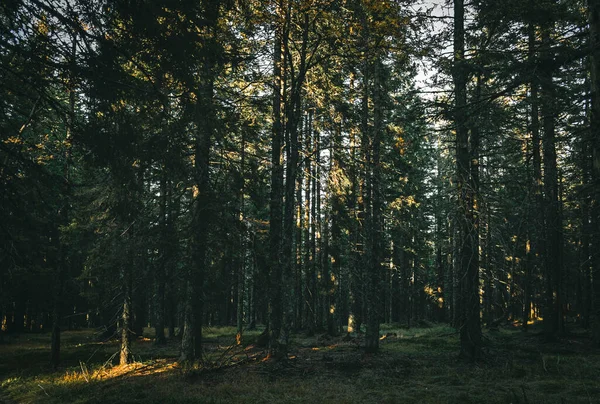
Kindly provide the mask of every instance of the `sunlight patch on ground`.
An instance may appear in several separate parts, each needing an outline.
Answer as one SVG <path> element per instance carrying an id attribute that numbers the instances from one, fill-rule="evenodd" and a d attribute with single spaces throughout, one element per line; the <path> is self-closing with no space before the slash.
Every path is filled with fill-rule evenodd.
<path id="1" fill-rule="evenodd" d="M 125 365 L 119 365 L 107 368 L 102 368 L 89 372 L 84 364 L 81 364 L 80 370 L 67 372 L 57 381 L 60 383 L 80 383 L 101 380 L 108 380 L 124 376 L 130 377 L 145 376 L 163 373 L 176 368 L 176 364 L 174 361 L 160 360 L 147 364 L 137 362 Z"/>

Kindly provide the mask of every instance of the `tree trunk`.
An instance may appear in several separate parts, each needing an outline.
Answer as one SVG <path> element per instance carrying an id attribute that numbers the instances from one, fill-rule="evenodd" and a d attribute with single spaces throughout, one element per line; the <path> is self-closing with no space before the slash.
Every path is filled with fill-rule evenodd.
<path id="1" fill-rule="evenodd" d="M 592 255 L 592 309 L 591 322 L 593 339 L 596 345 L 600 347 L 600 0 L 589 0 L 590 47 L 591 51 L 591 116 L 590 123 L 592 151 L 592 201 L 591 205 L 592 229 L 591 245 Z"/>
<path id="2" fill-rule="evenodd" d="M 546 303 L 544 318 L 544 330 L 546 338 L 550 340 L 554 339 L 560 330 L 560 278 L 562 262 L 562 253 L 561 236 L 562 226 L 559 206 L 557 160 L 556 149 L 555 122 L 556 114 L 554 86 L 552 82 L 553 76 L 553 59 L 550 47 L 551 26 L 545 26 L 542 30 L 542 43 L 544 48 L 541 60 L 540 78 L 543 136 L 544 187 L 545 195 L 544 201 L 545 225 L 545 257 Z"/>
<path id="3" fill-rule="evenodd" d="M 131 341 L 132 333 L 131 329 L 132 321 L 132 274 L 134 262 L 134 245 L 133 247 L 134 234 L 133 223 L 127 231 L 128 235 L 128 243 L 126 252 L 128 259 L 124 264 L 125 265 L 121 270 L 121 276 L 123 300 L 123 305 L 121 314 L 120 325 L 121 342 L 120 349 L 120 365 L 125 365 L 132 362 L 131 347 Z"/>
<path id="4" fill-rule="evenodd" d="M 281 291 L 282 272 L 281 251 L 282 223 L 283 173 L 283 168 L 281 160 L 281 149 L 283 141 L 282 124 L 282 93 L 283 75 L 282 44 L 283 30 L 282 11 L 283 1 L 279 0 L 276 13 L 274 47 L 273 98 L 273 118 L 271 148 L 271 186 L 269 235 L 270 243 L 269 257 L 270 261 L 268 322 L 269 350 L 271 354 L 275 354 L 280 336 L 282 319 L 282 300 Z"/>
<path id="5" fill-rule="evenodd" d="M 216 124 L 217 115 L 214 103 L 215 61 L 216 55 L 211 52 L 207 52 L 203 55 L 202 70 L 198 91 L 198 97 L 194 105 L 194 111 L 196 123 L 196 135 L 194 147 L 193 190 L 193 211 L 192 258 L 193 266 L 189 277 L 186 307 L 185 322 L 184 326 L 192 329 L 184 330 L 181 350 L 180 361 L 187 361 L 202 360 L 202 330 L 204 310 L 204 280 L 207 266 L 208 236 L 212 211 L 212 196 L 209 166 L 209 162 L 212 140 Z M 207 32 L 203 40 L 215 49 L 217 40 L 217 22 L 219 18 L 219 1 L 207 3 L 205 12 Z"/>
<path id="6" fill-rule="evenodd" d="M 381 264 L 383 260 L 383 202 L 381 192 L 381 168 L 380 164 L 381 156 L 381 146 L 383 135 L 383 114 L 384 110 L 383 95 L 382 63 L 377 57 L 374 63 L 374 90 L 373 101 L 374 107 L 371 169 L 371 196 L 372 208 L 370 228 L 366 229 L 371 233 L 370 237 L 372 246 L 371 261 L 368 269 L 369 273 L 368 292 L 369 293 L 367 330 L 365 340 L 367 352 L 377 352 L 379 347 L 379 333 L 383 302 L 381 296 L 384 291 L 382 283 L 383 268 Z"/>
<path id="7" fill-rule="evenodd" d="M 304 262 L 306 278 L 305 292 L 307 329 L 309 335 L 313 335 L 315 331 L 315 312 L 314 297 L 316 293 L 315 286 L 314 259 L 313 253 L 314 237 L 314 232 L 310 229 L 314 228 L 314 215 L 312 211 L 314 204 L 311 189 L 314 175 L 313 170 L 313 156 L 306 161 L 305 178 L 305 206 L 304 223 L 305 255 Z M 312 111 L 308 112 L 305 145 L 307 155 L 312 156 L 313 149 L 312 130 Z"/>
<path id="8" fill-rule="evenodd" d="M 166 277 L 166 263 L 168 244 L 166 238 L 168 234 L 166 222 L 167 220 L 166 210 L 167 200 L 167 180 L 164 165 L 161 178 L 160 189 L 159 212 L 159 227 L 161 230 L 161 242 L 160 255 L 157 263 L 155 280 L 156 284 L 155 321 L 155 344 L 163 346 L 166 342 L 165 331 L 165 311 Z"/>
<path id="9" fill-rule="evenodd" d="M 244 221 L 245 209 L 244 195 L 245 193 L 245 166 L 246 146 L 245 142 L 244 129 L 242 129 L 242 135 L 240 165 L 241 174 L 240 175 L 239 218 L 240 222 L 239 225 L 240 231 L 239 250 L 240 258 L 238 267 L 237 286 L 237 297 L 236 320 L 237 335 L 236 338 L 237 343 L 240 344 L 242 340 L 244 321 L 244 308 L 246 258 L 246 226 Z"/>
<path id="10" fill-rule="evenodd" d="M 67 146 L 65 151 L 64 174 L 64 182 L 62 207 L 60 214 L 62 225 L 67 225 L 69 220 L 69 212 L 71 188 L 70 184 L 71 156 L 71 151 L 73 130 L 75 122 L 75 109 L 76 105 L 75 82 L 74 73 L 76 65 L 77 39 L 76 34 L 72 34 L 71 43 L 70 65 L 71 71 L 67 90 L 69 95 L 69 108 L 67 118 L 65 142 Z M 63 302 L 63 291 L 65 278 L 68 272 L 68 267 L 67 246 L 58 237 L 57 244 L 59 245 L 58 272 L 55 281 L 56 283 L 54 293 L 52 316 L 51 357 L 51 365 L 55 370 L 60 362 L 60 350 L 61 346 L 60 339 L 60 324 L 62 316 L 61 309 Z"/>
<path id="11" fill-rule="evenodd" d="M 479 294 L 479 270 L 476 247 L 476 239 L 475 222 L 473 212 L 473 195 L 470 165 L 472 157 L 469 150 L 469 135 L 467 125 L 466 96 L 466 87 L 468 75 L 464 53 L 465 41 L 464 18 L 464 0 L 454 0 L 454 69 L 453 73 L 455 96 L 456 162 L 457 166 L 457 185 L 459 192 L 459 210 L 458 215 L 460 242 L 457 268 L 461 282 L 460 300 L 461 312 L 459 324 L 461 348 L 461 356 L 468 360 L 475 360 L 481 356 L 481 340 Z"/>
<path id="12" fill-rule="evenodd" d="M 304 169 L 305 159 L 298 162 L 298 173 L 296 181 L 296 212 L 295 245 L 294 258 L 295 256 L 294 281 L 294 326 L 295 330 L 300 330 L 303 326 L 303 312 L 304 307 L 303 298 L 303 273 L 304 245 L 303 241 L 304 227 L 304 214 L 303 210 L 304 204 L 303 197 Z M 303 117 L 301 121 L 302 125 L 299 131 L 299 136 L 298 143 L 302 146 L 306 133 L 306 117 Z"/>

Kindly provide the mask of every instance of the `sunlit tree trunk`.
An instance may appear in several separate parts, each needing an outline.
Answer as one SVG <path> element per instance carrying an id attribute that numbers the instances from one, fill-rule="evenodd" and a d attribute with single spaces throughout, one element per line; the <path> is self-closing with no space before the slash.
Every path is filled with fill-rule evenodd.
<path id="1" fill-rule="evenodd" d="M 303 192 L 304 177 L 305 173 L 304 166 L 306 162 L 306 151 L 298 164 L 298 172 L 296 180 L 296 211 L 295 244 L 294 291 L 294 326 L 295 330 L 303 329 L 304 323 L 303 276 L 304 242 L 303 243 L 304 227 L 304 214 L 303 209 L 304 205 Z M 299 146 L 303 145 L 306 134 L 306 114 L 300 119 L 301 123 L 298 140 Z"/>
<path id="2" fill-rule="evenodd" d="M 134 248 L 135 227 L 132 222 L 121 237 L 127 237 L 125 252 L 127 258 L 123 264 L 121 271 L 121 290 L 123 297 L 123 304 L 121 314 L 119 331 L 121 335 L 120 356 L 120 365 L 125 365 L 132 362 L 131 347 L 132 332 L 131 328 L 133 319 L 132 306 L 133 267 L 135 264 L 135 246 Z"/>
<path id="3" fill-rule="evenodd" d="M 310 229 L 310 255 L 311 259 L 309 263 L 309 288 L 308 293 L 309 297 L 309 318 L 313 332 L 319 328 L 318 317 L 318 295 L 319 291 L 318 286 L 318 272 L 319 268 L 318 257 L 318 251 L 317 228 L 319 220 L 317 212 L 317 188 L 318 166 L 317 158 L 318 152 L 318 145 L 317 132 L 314 128 L 312 122 L 313 111 L 311 111 L 310 123 L 311 125 L 311 146 L 310 150 L 313 155 L 311 162 L 312 167 L 311 170 L 310 187 L 312 188 L 311 196 L 310 211 L 311 224 Z"/>

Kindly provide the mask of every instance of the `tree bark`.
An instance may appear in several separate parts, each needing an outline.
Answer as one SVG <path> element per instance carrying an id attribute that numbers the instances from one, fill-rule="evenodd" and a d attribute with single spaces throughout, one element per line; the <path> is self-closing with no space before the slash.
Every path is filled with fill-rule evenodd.
<path id="1" fill-rule="evenodd" d="M 552 27 L 550 23 L 542 28 L 542 44 L 544 48 L 541 59 L 540 81 L 543 135 L 542 144 L 544 168 L 544 194 L 545 238 L 545 259 L 546 301 L 544 319 L 544 330 L 546 338 L 550 340 L 554 339 L 560 331 L 562 314 L 560 308 L 560 278 L 562 262 L 562 246 L 561 241 L 562 221 L 560 215 L 560 204 L 558 192 L 558 180 L 555 127 L 556 110 L 553 80 L 554 61 L 552 55 L 550 39 Z"/>
<path id="2" fill-rule="evenodd" d="M 460 304 L 461 313 L 459 322 L 461 349 L 461 356 L 468 360 L 475 360 L 481 356 L 481 340 L 479 294 L 479 270 L 475 239 L 476 235 L 473 211 L 473 195 L 470 166 L 471 158 L 469 147 L 469 136 L 467 124 L 467 98 L 466 87 L 468 75 L 465 57 L 464 0 L 454 0 L 454 68 L 453 75 L 455 95 L 455 111 L 457 183 L 459 194 L 459 210 L 458 214 L 459 230 L 459 245 L 457 270 L 461 281 Z"/>
<path id="3" fill-rule="evenodd" d="M 186 320 L 184 326 L 192 329 L 184 330 L 181 350 L 180 361 L 187 361 L 202 360 L 202 330 L 204 310 L 204 280 L 207 266 L 208 236 L 212 212 L 212 195 L 210 179 L 209 162 L 212 140 L 215 129 L 217 116 L 214 101 L 215 63 L 216 54 L 207 51 L 203 54 L 202 73 L 197 91 L 197 99 L 194 105 L 196 132 L 194 147 L 194 159 L 193 178 L 194 182 L 193 197 L 193 215 L 192 254 L 193 268 L 189 277 L 186 307 Z M 205 14 L 207 33 L 202 39 L 205 46 L 216 50 L 217 34 L 217 22 L 219 18 L 220 3 L 216 1 L 207 3 Z"/>
<path id="4" fill-rule="evenodd" d="M 283 24 L 282 13 L 283 1 L 280 0 L 277 6 L 274 45 L 273 90 L 272 109 L 273 119 L 271 143 L 271 186 L 269 234 L 270 244 L 269 257 L 270 261 L 268 322 L 269 350 L 271 354 L 275 354 L 280 336 L 282 321 L 282 305 L 281 286 L 282 276 L 281 247 L 282 227 L 283 171 L 281 151 L 283 141 L 282 110 L 283 62 L 282 58 Z"/>
<path id="5" fill-rule="evenodd" d="M 383 131 L 383 114 L 384 110 L 383 95 L 382 63 L 377 57 L 373 64 L 374 70 L 374 88 L 373 101 L 374 107 L 372 149 L 370 189 L 372 206 L 370 229 L 369 228 L 372 250 L 370 257 L 368 291 L 369 296 L 368 303 L 368 316 L 365 342 L 367 352 L 377 352 L 379 347 L 379 335 L 383 301 L 380 296 L 384 291 L 382 283 L 383 268 L 381 264 L 383 260 L 383 202 L 381 192 L 381 147 Z"/>
<path id="6" fill-rule="evenodd" d="M 66 131 L 65 142 L 67 146 L 65 152 L 63 198 L 61 210 L 60 214 L 62 225 L 67 225 L 69 220 L 69 211 L 71 190 L 70 181 L 72 136 L 75 122 L 75 104 L 76 100 L 75 87 L 75 74 L 77 50 L 77 37 L 74 32 L 71 39 L 70 73 L 67 91 L 69 95 L 69 107 L 66 119 Z M 60 326 L 62 315 L 61 308 L 62 304 L 64 283 L 69 269 L 69 264 L 67 254 L 67 248 L 58 235 L 57 242 L 59 246 L 59 255 L 57 265 L 58 272 L 54 282 L 56 282 L 53 299 L 52 322 L 51 351 L 51 365 L 55 370 L 60 362 L 60 357 L 61 341 L 60 335 L 61 331 Z"/>
<path id="7" fill-rule="evenodd" d="M 592 251 L 592 309 L 591 320 L 593 341 L 596 345 L 600 347 L 600 0 L 588 0 L 590 33 L 591 65 L 591 108 L 590 131 L 592 150 L 592 180 L 591 225 L 593 230 L 591 239 Z"/>

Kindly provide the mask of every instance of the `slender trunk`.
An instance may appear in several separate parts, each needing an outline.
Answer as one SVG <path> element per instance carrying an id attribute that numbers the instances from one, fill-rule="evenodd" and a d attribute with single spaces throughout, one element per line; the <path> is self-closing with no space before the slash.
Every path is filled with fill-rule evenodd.
<path id="1" fill-rule="evenodd" d="M 295 209 L 296 213 L 295 242 L 295 248 L 294 255 L 295 259 L 294 278 L 294 326 L 295 330 L 300 330 L 303 326 L 303 273 L 303 232 L 304 228 L 303 195 L 304 172 L 303 165 L 304 163 L 301 159 L 298 166 L 298 173 L 296 181 L 296 205 Z M 301 118 L 301 127 L 299 131 L 299 135 L 298 144 L 302 145 L 305 137 L 306 123 L 306 117 Z"/>
<path id="2" fill-rule="evenodd" d="M 592 235 L 591 239 L 592 261 L 592 305 L 591 322 L 593 339 L 596 345 L 600 347 L 600 0 L 589 0 L 590 49 L 592 49 L 591 58 L 591 117 L 590 122 L 592 153 L 592 187 L 591 220 Z"/>
<path id="3" fill-rule="evenodd" d="M 309 335 L 313 334 L 315 330 L 314 296 L 316 292 L 314 286 L 314 280 L 316 276 L 314 273 L 313 256 L 313 233 L 310 228 L 314 226 L 314 215 L 311 214 L 314 204 L 312 199 L 311 186 L 313 182 L 313 159 L 312 154 L 313 150 L 312 129 L 312 111 L 309 111 L 307 119 L 306 136 L 305 142 L 306 152 L 311 158 L 306 162 L 305 177 L 305 194 L 306 196 L 304 220 L 305 257 L 304 260 L 306 279 L 306 291 L 305 295 L 308 331 Z"/>
<path id="4" fill-rule="evenodd" d="M 344 317 L 347 316 L 345 308 L 345 277 L 342 273 L 343 264 L 342 261 L 342 229 L 341 220 L 345 215 L 342 198 L 343 190 L 341 185 L 342 165 L 340 153 L 341 153 L 342 133 L 341 125 L 336 125 L 332 136 L 331 143 L 330 165 L 328 186 L 330 198 L 331 220 L 330 251 L 333 277 L 337 278 L 338 291 L 336 300 L 332 290 L 328 292 L 331 293 L 331 299 L 329 303 L 334 307 L 334 313 L 331 312 L 332 324 L 335 316 L 335 330 L 333 324 L 330 333 L 337 334 Z M 329 287 L 334 288 L 336 283 L 330 282 Z"/>
<path id="5" fill-rule="evenodd" d="M 459 328 L 462 320 L 462 308 L 463 306 L 461 296 L 461 285 L 460 281 L 462 272 L 460 266 L 460 252 L 461 234 L 459 226 L 458 213 L 457 209 L 451 223 L 452 240 L 452 274 L 451 278 L 452 286 L 452 326 L 458 329 Z"/>
<path id="6" fill-rule="evenodd" d="M 315 313 L 317 328 L 320 331 L 323 325 L 322 295 L 322 283 L 318 281 L 323 278 L 323 264 L 322 260 L 323 254 L 323 248 L 321 210 L 321 183 L 320 178 L 321 172 L 320 161 L 321 145 L 320 132 L 314 130 L 315 154 L 315 164 L 313 177 L 314 201 L 314 255 L 313 264 L 314 262 L 315 284 Z"/>
<path id="7" fill-rule="evenodd" d="M 240 175 L 239 218 L 240 222 L 239 224 L 240 232 L 239 249 L 240 259 L 238 267 L 237 288 L 237 297 L 236 320 L 237 333 L 236 340 L 239 345 L 242 339 L 244 320 L 244 306 L 246 267 L 246 226 L 244 221 L 245 209 L 244 195 L 245 193 L 245 162 L 246 154 L 245 133 L 243 128 L 242 130 L 240 168 L 241 172 Z"/>
<path id="8" fill-rule="evenodd" d="M 317 215 L 317 183 L 316 179 L 318 175 L 318 165 L 316 160 L 318 152 L 317 150 L 318 142 L 316 138 L 317 132 L 312 129 L 312 111 L 310 117 L 311 127 L 312 139 L 311 149 L 314 153 L 312 164 L 310 181 L 312 190 L 311 196 L 310 213 L 311 220 L 310 235 L 310 255 L 311 257 L 309 273 L 309 317 L 311 321 L 311 326 L 313 331 L 319 328 L 318 317 L 317 313 L 318 307 L 318 283 L 317 279 L 318 275 L 317 242 L 317 228 L 319 219 Z"/>
<path id="9" fill-rule="evenodd" d="M 369 228 L 372 249 L 368 271 L 369 275 L 368 287 L 369 299 L 367 329 L 365 342 L 367 352 L 376 352 L 379 347 L 379 333 L 383 302 L 380 296 L 383 290 L 382 279 L 383 243 L 383 203 L 380 186 L 381 182 L 381 146 L 383 135 L 383 95 L 382 62 L 377 58 L 374 62 L 374 92 L 373 99 L 374 107 L 372 149 L 370 190 L 372 207 L 370 230 Z"/>
<path id="10" fill-rule="evenodd" d="M 167 227 L 166 223 L 167 219 L 166 209 L 167 201 L 167 180 L 164 165 L 163 172 L 161 177 L 159 207 L 159 227 L 161 231 L 161 241 L 160 256 L 157 263 L 156 272 L 156 283 L 157 287 L 156 292 L 155 321 L 155 344 L 162 345 L 166 343 L 166 339 L 164 330 L 165 326 L 165 307 L 166 273 L 168 241 L 166 240 L 167 234 Z"/>
<path id="11" fill-rule="evenodd" d="M 362 306 L 363 296 L 361 291 L 362 283 L 362 272 L 359 227 L 361 197 L 360 199 L 361 187 L 359 181 L 359 172 L 357 160 L 357 138 L 355 130 L 351 130 L 350 135 L 350 160 L 352 163 L 350 167 L 350 171 L 351 191 L 348 200 L 348 209 L 351 215 L 351 223 L 350 232 L 351 246 L 350 283 L 351 305 L 350 310 L 351 314 L 348 318 L 348 329 L 352 328 L 359 333 L 362 322 Z"/>
<path id="12" fill-rule="evenodd" d="M 580 239 L 581 239 L 580 246 L 579 264 L 580 270 L 579 276 L 580 282 L 580 287 L 578 291 L 578 312 L 581 316 L 581 323 L 584 328 L 588 328 L 590 324 L 591 302 L 591 272 L 590 245 L 592 232 L 590 218 L 590 193 L 586 192 L 581 203 L 580 212 L 582 225 Z M 583 188 L 590 189 L 591 182 L 591 177 L 590 140 L 588 136 L 583 136 L 581 140 L 581 164 Z M 589 106 L 586 102 L 586 116 L 590 116 Z"/>
<path id="13" fill-rule="evenodd" d="M 283 141 L 282 124 L 282 102 L 283 66 L 282 53 L 283 21 L 281 21 L 283 1 L 280 0 L 277 9 L 274 45 L 273 100 L 273 118 L 271 148 L 271 162 L 272 166 L 271 175 L 270 220 L 269 236 L 270 240 L 270 248 L 269 255 L 270 261 L 268 323 L 269 343 L 269 349 L 271 353 L 275 353 L 280 336 L 282 319 L 282 302 L 281 289 L 282 273 L 281 250 L 282 224 L 283 174 L 283 168 L 281 160 L 281 150 Z"/>
<path id="14" fill-rule="evenodd" d="M 64 278 L 66 271 L 66 262 L 65 249 L 60 241 L 59 230 L 56 229 L 54 237 L 59 252 L 57 257 L 53 260 L 58 272 L 54 281 L 52 313 L 51 355 L 51 365 L 53 369 L 57 369 L 60 363 L 61 339 L 61 329 L 60 329 L 62 314 L 62 303 L 64 282 Z M 66 206 L 62 208 L 66 211 Z"/>
<path id="15" fill-rule="evenodd" d="M 480 256 L 480 156 L 481 140 L 480 128 L 482 124 L 482 120 L 478 116 L 481 105 L 482 79 L 480 72 L 476 78 L 476 84 L 473 102 L 476 109 L 472 115 L 470 125 L 469 147 L 470 161 L 469 197 L 470 221 L 469 225 L 470 229 L 471 251 L 471 256 L 469 259 L 469 276 L 472 284 L 469 288 L 471 302 L 466 315 L 472 318 L 480 316 L 479 293 L 479 270 L 481 257 Z M 479 332 L 474 328 L 480 328 L 480 320 L 477 319 L 478 326 L 473 328 L 475 333 Z M 477 314 L 470 312 L 474 310 Z"/>
<path id="16" fill-rule="evenodd" d="M 490 206 L 486 204 L 485 217 L 485 233 L 484 256 L 485 277 L 484 280 L 484 297 L 485 319 L 487 327 L 491 326 L 494 319 L 494 294 L 492 262 L 493 247 L 492 244 L 492 235 L 490 227 L 491 223 L 491 217 Z"/>
<path id="17" fill-rule="evenodd" d="M 123 300 L 123 305 L 121 314 L 120 325 L 121 342 L 120 349 L 120 365 L 125 365 L 132 362 L 131 349 L 131 340 L 132 334 L 131 330 L 132 320 L 132 273 L 134 262 L 134 248 L 133 244 L 134 234 L 133 223 L 127 231 L 129 242 L 127 247 L 128 251 L 126 252 L 128 259 L 124 264 L 125 265 L 121 270 L 121 276 Z"/>
<path id="18" fill-rule="evenodd" d="M 173 339 L 175 336 L 175 328 L 177 324 L 181 327 L 182 325 L 178 323 L 178 310 L 177 297 L 174 272 L 175 268 L 174 261 L 169 261 L 166 270 L 167 283 L 166 294 L 166 312 L 168 316 L 169 339 Z M 170 243 L 169 248 L 174 257 L 178 254 L 178 234 L 176 231 L 176 222 L 180 212 L 180 197 L 173 198 L 172 183 L 169 183 L 168 191 L 169 210 L 170 214 L 167 223 Z"/>

